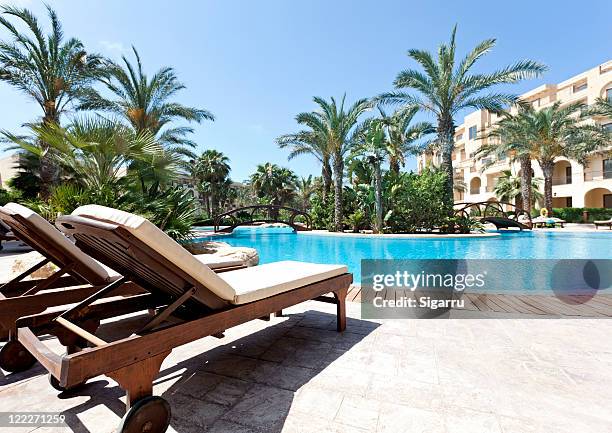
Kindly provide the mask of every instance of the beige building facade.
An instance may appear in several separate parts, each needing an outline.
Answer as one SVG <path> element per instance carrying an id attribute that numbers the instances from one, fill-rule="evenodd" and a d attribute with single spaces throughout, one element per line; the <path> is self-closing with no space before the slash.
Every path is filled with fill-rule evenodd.
<path id="1" fill-rule="evenodd" d="M 0 188 L 4 189 L 8 189 L 8 181 L 16 175 L 18 170 L 17 168 L 18 162 L 18 157 L 16 153 L 12 155 L 7 155 L 1 158 L 0 159 Z"/>
<path id="2" fill-rule="evenodd" d="M 515 174 L 519 174 L 518 163 L 511 163 L 508 158 L 498 160 L 480 159 L 475 157 L 475 153 L 487 140 L 480 138 L 501 118 L 483 109 L 466 115 L 463 123 L 457 126 L 455 136 L 455 150 L 453 154 L 453 165 L 457 183 L 464 186 L 464 191 L 455 191 L 455 201 L 475 202 L 495 200 L 494 187 L 502 172 L 509 169 Z M 553 207 L 571 207 L 612 208 L 612 146 L 591 155 L 584 166 L 575 161 L 560 157 L 555 164 L 553 180 Z M 559 101 L 563 104 L 581 102 L 590 107 L 598 97 L 612 100 L 612 60 L 557 84 L 545 84 L 520 96 L 522 100 L 529 102 L 537 109 L 547 107 Z M 422 170 L 426 165 L 439 165 L 439 154 L 421 154 L 417 159 L 417 170 Z M 612 131 L 612 118 L 594 117 L 592 121 Z M 533 166 L 536 177 L 543 178 L 542 172 L 535 160 Z"/>

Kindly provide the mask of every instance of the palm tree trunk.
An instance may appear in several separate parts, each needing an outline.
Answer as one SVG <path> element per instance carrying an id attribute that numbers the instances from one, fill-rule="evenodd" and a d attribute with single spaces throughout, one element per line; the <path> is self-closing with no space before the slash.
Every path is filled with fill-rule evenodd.
<path id="1" fill-rule="evenodd" d="M 440 169 L 447 174 L 445 192 L 444 201 L 450 208 L 452 214 L 452 206 L 454 202 L 454 185 L 453 187 L 454 175 L 452 161 L 452 153 L 454 146 L 454 137 L 455 127 L 451 116 L 438 119 L 437 136 L 440 146 L 440 150 L 442 159 Z"/>
<path id="2" fill-rule="evenodd" d="M 539 161 L 540 166 L 542 170 L 544 178 L 544 194 L 545 206 L 548 212 L 548 216 L 552 216 L 552 209 L 553 205 L 552 203 L 553 199 L 552 190 L 552 182 L 554 167 L 554 161 L 550 160 L 546 160 L 544 161 Z"/>
<path id="3" fill-rule="evenodd" d="M 210 196 L 211 206 L 210 204 L 211 212 L 211 217 L 214 217 L 215 215 L 215 199 L 214 186 L 214 182 L 211 182 L 210 192 Z"/>
<path id="4" fill-rule="evenodd" d="M 344 163 L 342 155 L 335 155 L 333 163 L 334 177 L 334 231 L 342 231 L 343 226 L 342 225 L 343 218 L 342 215 L 342 198 L 343 176 Z"/>
<path id="5" fill-rule="evenodd" d="M 325 159 L 323 162 L 322 169 L 323 191 L 323 200 L 325 201 L 329 195 L 330 190 L 331 192 L 332 176 L 332 169 L 330 165 L 329 159 Z"/>
<path id="6" fill-rule="evenodd" d="M 521 176 L 521 195 L 522 199 L 521 208 L 527 211 L 527 212 L 531 212 L 532 204 L 532 194 L 531 190 L 532 180 L 532 168 L 530 156 L 522 156 L 519 161 L 520 162 Z"/>
<path id="7" fill-rule="evenodd" d="M 398 159 L 393 157 L 389 159 L 389 167 L 390 171 L 397 175 L 400 171 L 400 163 Z"/>
<path id="8" fill-rule="evenodd" d="M 55 165 L 51 159 L 48 147 L 46 151 L 40 158 L 39 161 L 40 185 L 40 192 L 41 198 L 45 201 L 49 199 L 51 192 L 52 187 L 55 181 L 56 173 L 56 169 Z"/>
<path id="9" fill-rule="evenodd" d="M 374 229 L 375 233 L 381 233 L 383 229 L 383 220 L 382 197 L 382 174 L 381 170 L 380 161 L 376 161 L 374 166 L 375 188 L 376 223 Z"/>
<path id="10" fill-rule="evenodd" d="M 57 167 L 52 158 L 52 150 L 47 143 L 41 142 L 41 148 L 45 150 L 43 154 L 39 159 L 40 191 L 41 198 L 46 201 L 51 193 L 52 186 L 56 183 L 58 172 Z M 55 111 L 55 104 L 49 104 L 49 110 L 43 118 L 43 124 L 48 125 L 59 125 L 59 115 Z"/>

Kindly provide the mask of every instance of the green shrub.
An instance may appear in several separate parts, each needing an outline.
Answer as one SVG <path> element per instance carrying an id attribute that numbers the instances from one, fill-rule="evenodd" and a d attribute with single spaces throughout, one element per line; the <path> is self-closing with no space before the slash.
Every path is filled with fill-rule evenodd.
<path id="1" fill-rule="evenodd" d="M 462 215 L 464 216 L 456 216 L 452 218 L 452 222 L 455 224 L 454 231 L 463 234 L 468 234 L 473 232 L 482 233 L 485 231 L 484 225 L 477 219 L 470 216 Z"/>
<path id="2" fill-rule="evenodd" d="M 566 222 L 579 223 L 583 222 L 583 213 L 588 211 L 588 222 L 591 223 L 596 220 L 604 220 L 612 218 L 612 209 L 606 208 L 553 208 L 553 216 L 565 220 Z"/>
<path id="3" fill-rule="evenodd" d="M 446 174 L 440 171 L 424 170 L 421 174 L 407 173 L 398 176 L 391 190 L 389 205 L 391 209 L 387 214 L 385 218 L 387 229 L 393 232 L 408 232 L 431 231 L 439 228 L 452 226 L 448 216 L 452 214 L 452 207 L 443 200 L 445 188 Z"/>
<path id="4" fill-rule="evenodd" d="M 0 188 L 0 206 L 3 206 L 10 202 L 15 202 L 19 201 L 21 197 L 21 193 L 20 191 L 12 190 L 7 190 Z"/>
<path id="5" fill-rule="evenodd" d="M 320 195 L 316 194 L 311 201 L 310 215 L 312 220 L 313 229 L 328 229 L 333 227 L 333 215 L 334 211 L 333 204 L 333 198 L 329 197 L 324 201 Z"/>
<path id="6" fill-rule="evenodd" d="M 366 226 L 367 222 L 365 213 L 359 210 L 357 210 L 346 218 L 345 224 L 346 224 L 351 228 L 354 233 L 358 233 L 360 230 Z"/>

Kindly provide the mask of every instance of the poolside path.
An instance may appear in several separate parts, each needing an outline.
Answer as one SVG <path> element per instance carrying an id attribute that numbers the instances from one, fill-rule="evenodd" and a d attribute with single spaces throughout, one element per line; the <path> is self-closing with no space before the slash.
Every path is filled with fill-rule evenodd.
<path id="1" fill-rule="evenodd" d="M 537 433 L 608 433 L 612 424 L 612 376 L 609 371 L 612 365 L 612 321 L 595 319 L 575 320 L 366 320 L 360 319 L 360 305 L 352 302 L 347 306 L 348 320 L 346 333 L 335 333 L 335 306 L 327 304 L 308 302 L 286 310 L 285 315 L 266 322 L 257 320 L 228 330 L 224 339 L 206 338 L 172 350 L 155 382 L 154 393 L 167 399 L 172 406 L 173 416 L 169 433 Z M 0 373 L 0 405 L 3 411 L 34 411 L 42 409 L 67 415 L 68 427 L 60 429 L 37 428 L 5 429 L 1 431 L 48 433 L 113 433 L 123 413 L 122 393 L 115 382 L 105 377 L 95 378 L 77 392 L 59 394 L 49 386 L 44 370 L 38 366 L 17 376 Z"/>

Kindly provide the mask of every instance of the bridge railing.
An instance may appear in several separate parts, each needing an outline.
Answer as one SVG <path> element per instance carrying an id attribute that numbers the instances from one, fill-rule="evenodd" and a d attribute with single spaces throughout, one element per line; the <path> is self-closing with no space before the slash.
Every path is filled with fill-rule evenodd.
<path id="1" fill-rule="evenodd" d="M 454 204 L 455 214 L 461 216 L 466 216 L 483 218 L 488 217 L 501 217 L 521 223 L 531 228 L 532 226 L 532 218 L 530 212 L 523 209 L 519 209 L 516 205 L 507 202 L 491 201 L 484 201 L 482 202 L 460 202 Z M 511 211 L 507 211 L 503 208 L 511 208 Z"/>
<path id="2" fill-rule="evenodd" d="M 214 217 L 213 221 L 214 231 L 217 232 L 221 231 L 228 232 L 241 225 L 246 225 L 258 223 L 283 223 L 288 225 L 297 231 L 308 230 L 312 230 L 312 221 L 310 216 L 305 212 L 298 209 L 286 206 L 272 205 L 253 205 L 233 209 L 218 215 Z M 227 227 L 220 228 L 224 221 L 228 221 Z M 301 218 L 303 223 L 297 220 Z"/>

